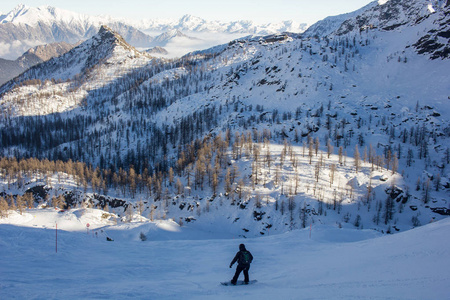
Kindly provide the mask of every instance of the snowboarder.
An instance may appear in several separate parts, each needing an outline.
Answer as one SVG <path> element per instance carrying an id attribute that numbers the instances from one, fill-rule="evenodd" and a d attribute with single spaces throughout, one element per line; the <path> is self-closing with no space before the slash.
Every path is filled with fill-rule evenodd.
<path id="1" fill-rule="evenodd" d="M 247 284 L 249 283 L 249 276 L 248 272 L 253 258 L 252 254 L 247 250 L 244 244 L 240 244 L 239 246 L 239 250 L 230 264 L 230 268 L 232 268 L 233 264 L 238 261 L 238 265 L 237 265 L 235 274 L 232 280 L 231 279 L 231 284 L 236 285 L 237 280 L 241 272 L 243 271 L 244 275 L 244 283 Z"/>

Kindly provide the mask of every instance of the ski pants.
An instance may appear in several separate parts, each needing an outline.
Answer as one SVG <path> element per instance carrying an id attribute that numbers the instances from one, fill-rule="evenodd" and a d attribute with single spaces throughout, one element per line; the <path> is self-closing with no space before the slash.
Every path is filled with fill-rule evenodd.
<path id="1" fill-rule="evenodd" d="M 232 282 L 236 283 L 241 272 L 243 271 L 244 275 L 244 282 L 249 282 L 249 276 L 248 272 L 250 267 L 250 265 L 239 265 L 238 263 L 235 274 L 232 280 Z"/>

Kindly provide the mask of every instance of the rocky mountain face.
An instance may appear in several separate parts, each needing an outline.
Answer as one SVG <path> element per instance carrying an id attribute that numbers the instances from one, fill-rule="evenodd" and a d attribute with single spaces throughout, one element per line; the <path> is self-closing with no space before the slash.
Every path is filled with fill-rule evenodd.
<path id="1" fill-rule="evenodd" d="M 439 13 L 439 18 L 436 18 L 433 22 L 435 26 L 431 29 L 423 36 L 413 45 L 417 50 L 419 54 L 429 54 L 432 59 L 448 59 L 450 56 L 450 5 L 447 0 L 446 6 Z"/>
<path id="2" fill-rule="evenodd" d="M 357 30 L 356 31 L 374 28 L 379 28 L 382 30 L 393 30 L 401 26 L 421 23 L 432 14 L 436 11 L 429 2 L 431 1 L 421 0 L 420 1 L 414 0 L 400 1 L 402 0 L 390 0 L 381 5 L 377 5 L 361 14 L 344 22 L 336 33 L 339 34 L 345 34 L 351 31 Z"/>
<path id="3" fill-rule="evenodd" d="M 155 46 L 157 47 L 154 47 L 150 49 L 146 50 L 147 53 L 151 55 L 167 55 L 168 53 L 168 51 L 161 47 Z"/>
<path id="4" fill-rule="evenodd" d="M 335 16 L 331 16 L 324 19 L 313 24 L 302 34 L 306 37 L 312 37 L 317 36 L 321 37 L 326 36 L 332 33 L 341 27 L 342 23 L 352 18 L 357 16 L 371 8 L 378 5 L 377 1 L 375 1 L 370 3 L 364 7 L 356 11 L 349 13 Z"/>
<path id="5" fill-rule="evenodd" d="M 4 83 L 13 78 L 21 73 L 25 70 L 17 61 L 8 60 L 0 58 L 0 85 Z"/>
<path id="6" fill-rule="evenodd" d="M 61 42 L 59 43 L 55 43 L 37 46 L 29 50 L 22 55 L 18 60 L 22 65 L 26 66 L 30 66 L 35 65 L 41 62 L 46 61 L 54 57 L 60 56 L 64 54 L 70 50 L 79 44 L 69 44 L 65 42 Z"/>
<path id="7" fill-rule="evenodd" d="M 30 49 L 17 59 L 13 61 L 2 59 L 0 59 L 0 85 L 1 85 L 12 79 L 31 67 L 55 57 L 65 54 L 67 52 L 78 44 L 71 44 L 64 42 L 59 43 L 55 43 L 37 46 Z"/>

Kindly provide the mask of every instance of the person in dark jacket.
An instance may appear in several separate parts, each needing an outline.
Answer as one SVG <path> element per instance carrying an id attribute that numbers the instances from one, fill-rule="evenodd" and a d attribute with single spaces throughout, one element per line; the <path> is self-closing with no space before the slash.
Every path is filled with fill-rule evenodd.
<path id="1" fill-rule="evenodd" d="M 235 274 L 231 282 L 231 283 L 235 285 L 240 274 L 243 270 L 244 276 L 244 283 L 247 284 L 249 283 L 249 276 L 248 272 L 253 258 L 252 254 L 246 249 L 244 244 L 240 244 L 239 246 L 239 250 L 230 264 L 230 268 L 233 268 L 232 267 L 235 262 L 239 262 L 238 263 Z"/>

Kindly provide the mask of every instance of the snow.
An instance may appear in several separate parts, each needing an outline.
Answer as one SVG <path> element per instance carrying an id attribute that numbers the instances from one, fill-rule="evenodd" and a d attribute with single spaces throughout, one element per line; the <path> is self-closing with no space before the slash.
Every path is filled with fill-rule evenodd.
<path id="1" fill-rule="evenodd" d="M 429 4 L 428 7 L 428 9 L 430 13 L 434 13 L 435 11 L 435 9 L 434 9 L 432 4 Z"/>
<path id="2" fill-rule="evenodd" d="M 196 227 L 195 223 L 180 227 L 172 221 L 140 222 L 123 225 L 108 225 L 98 220 L 97 210 L 86 211 L 82 221 L 80 217 L 68 219 L 63 226 L 64 213 L 50 209 L 41 209 L 8 218 L 10 224 L 0 224 L 0 254 L 3 258 L 0 275 L 0 298 L 5 299 L 171 299 L 177 298 L 192 299 L 361 299 L 446 299 L 448 295 L 448 279 L 450 275 L 450 244 L 445 237 L 450 229 L 450 218 L 399 234 L 383 236 L 371 230 L 356 230 L 313 224 L 311 234 L 309 228 L 291 231 L 283 234 L 247 239 L 232 238 L 220 233 L 220 224 L 212 225 L 211 231 L 217 231 L 216 235 L 210 235 Z M 229 287 L 221 286 L 219 282 L 229 280 L 235 271 L 227 267 L 241 243 L 245 243 L 255 258 L 250 270 L 250 277 L 259 281 L 251 286 Z M 89 220 L 93 229 L 88 232 L 82 223 Z M 142 242 L 139 238 L 139 232 L 146 232 L 147 240 Z M 55 221 L 58 222 L 58 244 L 56 253 L 56 238 Z M 105 232 L 115 240 L 106 242 Z"/>

